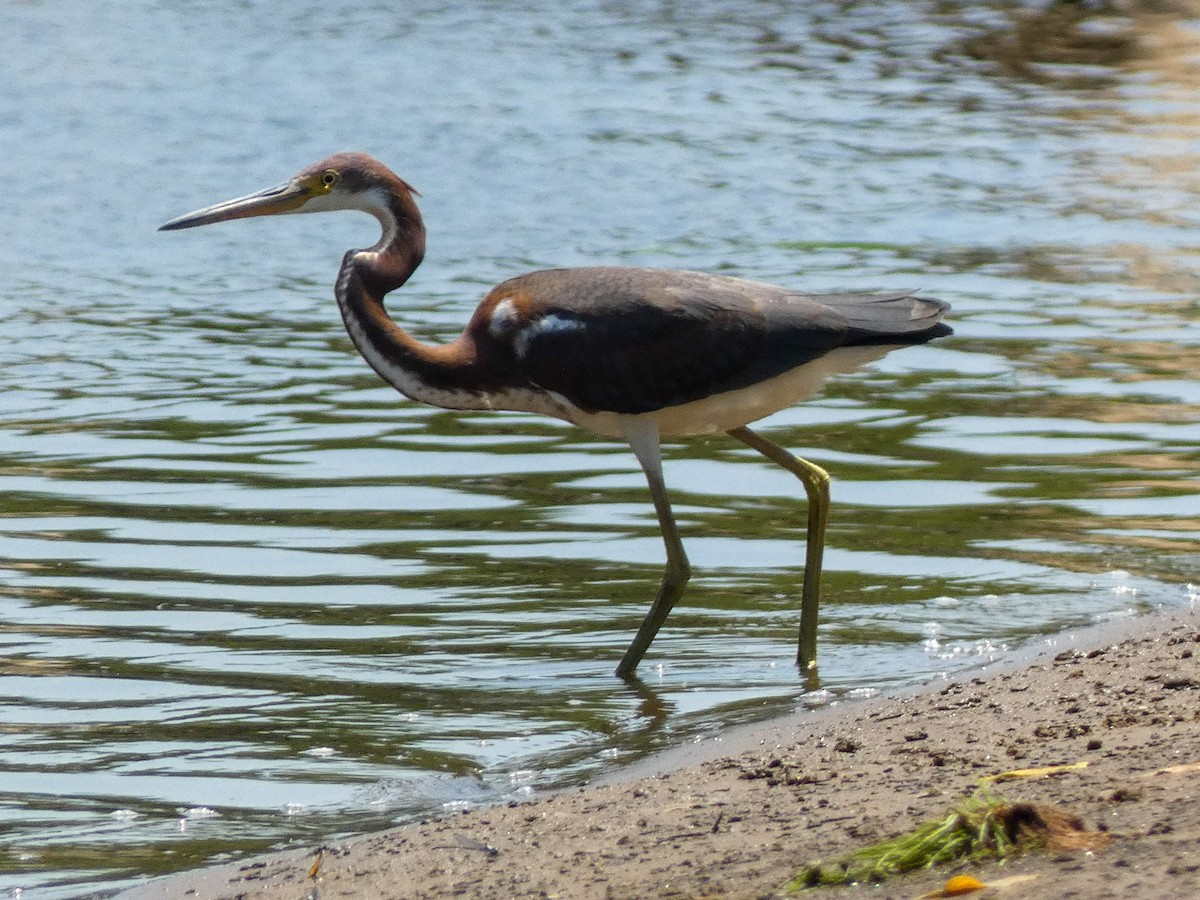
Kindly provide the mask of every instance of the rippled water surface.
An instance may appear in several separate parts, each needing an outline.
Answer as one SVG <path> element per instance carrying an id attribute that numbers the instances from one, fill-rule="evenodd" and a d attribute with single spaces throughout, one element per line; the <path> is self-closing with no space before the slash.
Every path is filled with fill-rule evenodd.
<path id="1" fill-rule="evenodd" d="M 53 2 L 8 3 L 0 43 L 0 152 L 7 164 L 0 266 L 0 892 L 72 897 L 234 854 L 363 830 L 580 781 L 657 747 L 800 705 L 937 678 L 1007 647 L 1085 623 L 1195 602 L 1200 594 L 1200 112 L 1200 21 L 1182 12 L 1136 18 L 1039 12 L 1034 4 L 717 2 L 191 3 L 136 1 L 69 13 Z M 669 446 L 665 469 L 696 576 L 650 652 L 637 688 L 611 675 L 660 578 L 663 551 L 643 479 L 629 450 L 556 422 L 515 414 L 456 414 L 415 406 L 382 385 L 350 348 L 330 293 L 342 251 L 375 241 L 371 220 L 334 216 L 240 222 L 177 235 L 154 232 L 167 217 L 275 182 L 342 147 L 373 152 L 420 188 L 431 240 L 425 266 L 391 303 L 397 317 L 429 341 L 452 338 L 488 285 L 534 267 L 602 262 L 701 268 L 814 289 L 911 286 L 953 302 L 954 337 L 897 353 L 762 424 L 767 435 L 829 468 L 834 477 L 817 694 L 808 693 L 793 664 L 805 512 L 796 480 L 727 438 Z"/>

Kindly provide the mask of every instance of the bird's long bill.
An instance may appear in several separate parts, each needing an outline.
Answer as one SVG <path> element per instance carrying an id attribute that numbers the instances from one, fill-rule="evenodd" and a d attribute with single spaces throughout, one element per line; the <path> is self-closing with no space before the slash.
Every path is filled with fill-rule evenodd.
<path id="1" fill-rule="evenodd" d="M 175 218 L 161 226 L 158 230 L 176 230 L 210 224 L 233 219 L 296 212 L 312 195 L 311 189 L 306 185 L 295 182 L 288 182 L 281 185 L 241 197 L 225 201 Z"/>

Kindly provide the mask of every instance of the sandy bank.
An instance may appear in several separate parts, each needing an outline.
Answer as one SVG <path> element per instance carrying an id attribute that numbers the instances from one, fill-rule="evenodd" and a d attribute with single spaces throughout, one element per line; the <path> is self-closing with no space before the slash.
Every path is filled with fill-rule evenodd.
<path id="1" fill-rule="evenodd" d="M 318 848 L 296 850 L 151 882 L 121 896 L 126 900 L 245 898 L 559 898 L 772 897 L 800 865 L 894 835 L 938 814 L 973 790 L 981 776 L 1017 769 L 1087 761 L 1089 766 L 1047 778 L 1006 783 L 1001 789 L 1006 798 L 1059 804 L 1118 837 L 1105 851 L 1030 857 L 1003 866 L 974 866 L 969 870 L 982 880 L 1026 872 L 1040 877 L 1000 895 L 1028 898 L 1171 898 L 1200 896 L 1200 771 L 1167 768 L 1200 761 L 1200 614 L 1180 611 L 1057 639 L 1034 659 L 1012 659 L 908 695 L 876 699 L 747 729 L 646 762 L 620 779 L 523 804 L 479 810 Z M 915 897 L 943 884 L 944 871 L 906 876 L 869 891 L 873 897 Z M 853 888 L 823 889 L 806 896 L 838 896 Z"/>

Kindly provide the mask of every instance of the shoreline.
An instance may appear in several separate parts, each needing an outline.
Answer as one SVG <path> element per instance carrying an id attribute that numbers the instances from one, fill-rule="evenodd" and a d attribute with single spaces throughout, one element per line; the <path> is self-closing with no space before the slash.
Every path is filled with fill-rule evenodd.
<path id="1" fill-rule="evenodd" d="M 124 900 L 335 897 L 378 898 L 510 897 L 517 898 L 773 897 L 798 868 L 819 858 L 832 858 L 915 827 L 969 794 L 985 774 L 1087 761 L 1089 766 L 1049 777 L 1006 782 L 998 791 L 1010 800 L 1054 804 L 1081 817 L 1088 828 L 1110 831 L 1117 838 L 1104 851 L 1026 856 L 999 866 L 989 862 L 906 875 L 871 888 L 873 896 L 911 898 L 936 889 L 960 868 L 986 881 L 1019 873 L 1037 876 L 1011 893 L 1022 898 L 1200 896 L 1200 657 L 1200 612 L 1172 610 L 1068 632 L 998 657 L 994 662 L 916 688 L 736 727 L 716 737 L 660 752 L 586 786 L 503 806 L 485 807 L 317 847 L 304 847 L 154 879 L 117 895 Z M 824 895 L 855 888 L 821 888 Z"/>

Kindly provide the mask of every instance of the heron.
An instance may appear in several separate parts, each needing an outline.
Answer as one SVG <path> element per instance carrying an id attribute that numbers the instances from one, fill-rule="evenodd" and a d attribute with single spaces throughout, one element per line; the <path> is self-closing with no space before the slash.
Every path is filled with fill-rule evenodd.
<path id="1" fill-rule="evenodd" d="M 692 575 L 663 477 L 661 440 L 724 432 L 795 475 L 806 489 L 808 512 L 797 663 L 804 672 L 815 671 L 821 570 L 830 500 L 828 472 L 749 429 L 747 425 L 812 396 L 831 375 L 850 372 L 898 347 L 919 344 L 951 332 L 943 322 L 949 304 L 909 292 L 808 293 L 741 278 L 686 270 L 607 266 L 539 270 L 507 280 L 487 292 L 458 338 L 441 345 L 424 343 L 399 326 L 385 309 L 385 296 L 405 284 L 424 258 L 426 235 L 414 188 L 379 161 L 363 153 L 342 152 L 309 166 L 282 184 L 194 211 L 168 221 L 160 230 L 175 230 L 249 217 L 348 210 L 374 215 L 383 231 L 377 244 L 344 254 L 334 293 L 351 342 L 380 377 L 412 400 L 448 409 L 518 411 L 555 417 L 630 446 L 645 475 L 665 547 L 666 561 L 658 591 L 615 673 L 630 679 Z"/>

